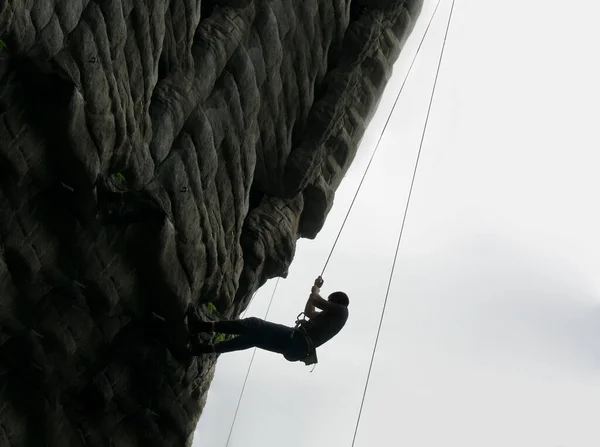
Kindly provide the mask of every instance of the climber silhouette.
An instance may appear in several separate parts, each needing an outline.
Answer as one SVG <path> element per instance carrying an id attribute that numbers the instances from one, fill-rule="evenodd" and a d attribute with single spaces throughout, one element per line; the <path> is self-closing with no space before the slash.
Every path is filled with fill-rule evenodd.
<path id="1" fill-rule="evenodd" d="M 315 281 L 303 312 L 304 317 L 300 314 L 295 327 L 291 327 L 266 321 L 259 318 L 253 317 L 242 319 L 211 322 L 197 321 L 190 320 L 190 328 L 192 332 L 216 332 L 236 335 L 234 338 L 214 344 L 205 344 L 199 343 L 197 337 L 192 337 L 190 345 L 190 355 L 197 355 L 212 353 L 222 353 L 242 350 L 254 347 L 281 354 L 290 362 L 302 361 L 307 365 L 317 363 L 316 348 L 328 341 L 338 334 L 347 321 L 349 300 L 347 295 L 343 292 L 333 292 L 326 301 L 319 294 L 324 280 L 319 276 Z"/>

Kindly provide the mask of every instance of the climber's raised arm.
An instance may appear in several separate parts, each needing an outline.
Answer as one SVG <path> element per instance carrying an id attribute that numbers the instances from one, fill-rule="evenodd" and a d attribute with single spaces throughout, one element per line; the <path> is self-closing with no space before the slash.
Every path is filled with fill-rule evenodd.
<path id="1" fill-rule="evenodd" d="M 307 301 L 304 309 L 304 313 L 306 317 L 310 319 L 316 316 L 319 312 L 315 309 L 314 298 L 315 296 L 319 296 L 317 291 L 316 293 L 311 291 L 311 293 Z M 313 287 L 314 291 L 315 287 Z"/>
<path id="2" fill-rule="evenodd" d="M 315 281 L 311 289 L 311 293 L 307 301 L 305 306 L 304 313 L 308 319 L 315 317 L 319 312 L 315 308 L 315 306 L 322 309 L 324 308 L 316 304 L 326 300 L 324 300 L 319 296 L 320 288 L 323 284 L 323 280 L 320 275 Z"/>
<path id="3" fill-rule="evenodd" d="M 313 307 L 322 310 L 322 311 L 336 309 L 340 307 L 340 304 L 324 299 L 317 293 L 311 293 L 307 304 Z"/>

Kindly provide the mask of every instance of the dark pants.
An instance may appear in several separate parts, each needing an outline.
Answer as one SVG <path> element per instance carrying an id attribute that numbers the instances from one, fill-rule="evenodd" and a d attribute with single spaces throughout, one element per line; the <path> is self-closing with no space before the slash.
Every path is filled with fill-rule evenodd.
<path id="1" fill-rule="evenodd" d="M 297 352 L 302 353 L 308 350 L 308 346 L 306 340 L 298 333 L 294 333 L 293 328 L 287 326 L 269 322 L 255 317 L 245 318 L 246 319 L 218 321 L 214 323 L 215 332 L 227 334 L 233 334 L 237 336 L 229 340 L 218 343 L 214 345 L 215 353 L 222 353 L 248 349 L 254 347 L 282 354 L 292 352 Z"/>

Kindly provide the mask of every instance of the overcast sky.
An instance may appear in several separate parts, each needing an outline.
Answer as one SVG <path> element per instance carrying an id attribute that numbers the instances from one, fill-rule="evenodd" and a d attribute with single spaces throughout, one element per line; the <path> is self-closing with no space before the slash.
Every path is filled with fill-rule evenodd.
<path id="1" fill-rule="evenodd" d="M 457 0 L 414 189 L 355 447 L 383 446 L 438 447 L 600 447 L 600 221 L 600 81 L 598 4 L 592 0 L 504 2 L 485 0 Z M 275 353 L 257 352 L 229 447 L 350 447 L 409 186 L 452 0 L 443 0 L 323 279 L 323 293 L 345 289 L 351 300 L 349 323 L 337 337 L 319 349 L 319 363 L 313 373 L 301 364 L 289 363 Z M 338 193 L 327 223 L 315 241 L 301 240 L 288 279 L 281 280 L 268 320 L 291 324 L 305 303 L 314 278 L 318 277 L 437 1 L 425 1 L 423 12 L 404 50 L 352 166 Z M 224 447 L 252 351 L 221 355 L 205 410 L 197 429 L 193 447 Z M 275 283 L 273 279 L 260 290 L 247 315 L 263 316 Z"/>

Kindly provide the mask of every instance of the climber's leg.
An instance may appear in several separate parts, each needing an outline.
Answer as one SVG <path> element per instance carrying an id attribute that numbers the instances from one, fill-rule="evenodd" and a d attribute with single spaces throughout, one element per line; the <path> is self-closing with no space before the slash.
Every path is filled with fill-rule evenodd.
<path id="1" fill-rule="evenodd" d="M 246 335 L 237 336 L 231 339 L 213 345 L 214 349 L 213 352 L 222 353 L 246 349 L 254 347 L 276 353 L 283 354 L 289 347 L 292 339 L 290 334 L 273 334 L 269 336 L 261 335 L 262 336 Z"/>
<path id="2" fill-rule="evenodd" d="M 246 319 L 227 320 L 212 322 L 195 322 L 193 329 L 197 332 L 217 332 L 226 334 L 243 335 L 249 334 L 252 335 L 265 333 L 270 334 L 284 332 L 290 334 L 292 329 L 290 327 L 273 323 L 255 317 L 245 318 Z"/>
<path id="3" fill-rule="evenodd" d="M 276 336 L 280 334 L 286 334 L 290 336 L 292 329 L 290 327 L 274 323 L 255 317 L 251 317 L 243 319 L 216 321 L 214 324 L 214 331 L 227 334 L 244 334 L 255 335 Z"/>
<path id="4" fill-rule="evenodd" d="M 219 353 L 230 352 L 248 349 L 248 348 L 255 347 L 255 340 L 249 336 L 238 336 L 231 339 L 215 344 L 216 345 L 192 343 L 190 350 L 191 355 L 199 355 L 205 353 Z"/>
<path id="5" fill-rule="evenodd" d="M 229 352 L 246 349 L 254 347 L 282 354 L 287 351 L 293 342 L 292 337 L 293 329 L 287 326 L 266 322 L 264 320 L 248 318 L 244 320 L 259 320 L 249 322 L 242 320 L 235 320 L 215 323 L 215 331 L 223 333 L 232 333 L 227 331 L 244 331 L 243 334 L 226 341 L 221 342 L 214 345 L 203 345 L 197 344 L 192 346 L 190 352 L 195 355 L 212 352 L 220 353 Z M 238 326 L 237 322 L 242 322 Z"/>

